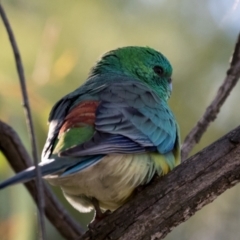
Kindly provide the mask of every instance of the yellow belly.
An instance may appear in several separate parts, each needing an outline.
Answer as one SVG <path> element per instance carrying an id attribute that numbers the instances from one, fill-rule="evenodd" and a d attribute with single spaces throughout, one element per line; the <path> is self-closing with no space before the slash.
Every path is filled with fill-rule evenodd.
<path id="1" fill-rule="evenodd" d="M 170 171 L 176 164 L 174 156 L 172 154 L 172 159 L 168 157 L 170 161 L 165 162 L 165 157 L 156 153 L 147 154 L 108 155 L 96 164 L 83 170 L 78 173 L 63 177 L 59 177 L 55 176 L 47 179 L 51 184 L 60 186 L 61 187 L 66 198 L 76 209 L 82 212 L 90 211 L 93 207 L 91 200 L 92 197 L 96 198 L 99 202 L 100 207 L 103 209 L 108 209 L 112 211 L 124 204 L 131 195 L 136 187 L 148 183 L 152 178 L 155 173 L 163 175 Z"/>

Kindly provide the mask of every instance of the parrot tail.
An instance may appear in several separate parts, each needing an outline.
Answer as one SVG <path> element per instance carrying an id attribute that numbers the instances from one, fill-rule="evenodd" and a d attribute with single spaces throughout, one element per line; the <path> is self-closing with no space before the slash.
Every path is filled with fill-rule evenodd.
<path id="1" fill-rule="evenodd" d="M 39 163 L 39 167 L 41 172 L 42 177 L 53 174 L 58 173 L 56 174 L 60 174 L 60 177 L 63 177 L 72 174 L 78 171 L 80 171 L 93 164 L 97 163 L 102 157 L 103 156 L 98 156 L 94 157 L 90 157 L 77 159 L 68 159 L 64 158 L 52 159 L 45 160 L 44 162 Z M 8 179 L 1 183 L 0 184 L 0 189 L 19 183 L 24 183 L 29 181 L 35 178 L 36 176 L 35 166 L 32 166 L 18 173 L 14 176 Z"/>
<path id="2" fill-rule="evenodd" d="M 36 167 L 32 166 L 23 171 L 18 173 L 14 176 L 8 179 L 1 183 L 0 184 L 0 189 L 2 189 L 11 185 L 19 183 L 24 183 L 31 180 L 32 179 L 36 176 L 35 168 Z M 41 167 L 40 169 L 42 170 Z"/>

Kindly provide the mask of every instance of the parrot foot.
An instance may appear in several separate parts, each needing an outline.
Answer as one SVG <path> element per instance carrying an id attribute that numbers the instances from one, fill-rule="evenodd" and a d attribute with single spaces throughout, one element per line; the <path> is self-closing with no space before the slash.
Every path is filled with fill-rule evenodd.
<path id="1" fill-rule="evenodd" d="M 111 214 L 111 212 L 112 211 L 108 210 L 104 212 L 103 213 L 101 209 L 100 209 L 98 200 L 96 198 L 92 198 L 92 203 L 94 207 L 95 211 L 95 215 L 93 220 L 88 224 L 88 228 L 91 229 L 95 228 L 99 222 L 107 216 Z"/>

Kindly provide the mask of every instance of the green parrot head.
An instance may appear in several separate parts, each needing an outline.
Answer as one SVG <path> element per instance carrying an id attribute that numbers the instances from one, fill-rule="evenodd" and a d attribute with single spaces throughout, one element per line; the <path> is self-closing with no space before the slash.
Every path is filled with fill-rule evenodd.
<path id="1" fill-rule="evenodd" d="M 130 46 L 116 49 L 106 53 L 102 57 L 96 64 L 92 69 L 90 73 L 90 77 L 100 74 L 104 74 L 109 73 L 127 76 L 134 78 L 143 82 L 156 91 L 161 98 L 166 100 L 170 97 L 172 89 L 171 78 L 172 73 L 172 69 L 171 65 L 165 56 L 164 56 L 159 52 L 151 48 L 147 47 L 142 47 Z"/>

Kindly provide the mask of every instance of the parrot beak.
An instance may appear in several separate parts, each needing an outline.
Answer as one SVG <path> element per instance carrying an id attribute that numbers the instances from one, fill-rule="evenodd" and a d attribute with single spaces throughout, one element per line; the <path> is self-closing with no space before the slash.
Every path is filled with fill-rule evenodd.
<path id="1" fill-rule="evenodd" d="M 171 93 L 172 91 L 172 79 L 169 79 L 169 86 Z"/>

